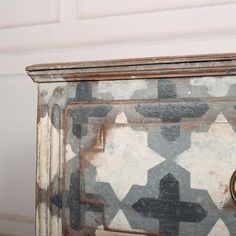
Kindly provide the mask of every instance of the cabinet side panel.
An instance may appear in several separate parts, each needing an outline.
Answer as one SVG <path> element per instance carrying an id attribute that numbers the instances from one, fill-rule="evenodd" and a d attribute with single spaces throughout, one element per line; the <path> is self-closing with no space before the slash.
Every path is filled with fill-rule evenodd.
<path id="1" fill-rule="evenodd" d="M 64 101 L 63 91 L 59 89 L 55 90 L 54 86 L 46 85 L 39 85 L 38 90 L 38 125 L 37 136 L 37 167 L 36 198 L 36 235 L 40 235 L 48 236 L 46 235 L 55 236 L 62 235 L 62 198 L 61 193 L 63 186 L 62 175 L 63 177 L 63 132 L 62 128 L 63 118 L 63 108 L 65 100 Z M 60 86 L 58 83 L 55 87 Z"/>

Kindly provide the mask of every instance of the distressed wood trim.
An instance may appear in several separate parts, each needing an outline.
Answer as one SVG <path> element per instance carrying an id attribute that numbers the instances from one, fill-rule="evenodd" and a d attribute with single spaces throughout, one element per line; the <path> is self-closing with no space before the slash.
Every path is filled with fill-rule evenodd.
<path id="1" fill-rule="evenodd" d="M 38 115 L 37 138 L 37 172 L 36 195 L 36 235 L 55 236 L 62 235 L 62 215 L 61 211 L 58 207 L 54 206 L 51 200 L 53 194 L 61 193 L 62 185 L 62 181 L 63 143 L 62 145 L 63 139 L 63 132 L 60 128 L 56 129 L 54 125 L 61 127 L 62 125 L 62 110 L 60 106 L 56 104 L 48 104 L 46 105 L 38 106 Z M 39 96 L 41 94 L 39 91 Z"/>
<path id="2" fill-rule="evenodd" d="M 205 54 L 199 55 L 181 56 L 159 57 L 134 58 L 132 59 L 112 60 L 96 61 L 64 63 L 37 64 L 25 67 L 27 71 L 30 71 L 46 70 L 65 69 L 85 68 L 98 67 L 119 66 L 140 65 L 147 64 L 168 63 L 193 62 L 197 62 L 202 61 L 200 62 L 209 61 L 235 60 L 236 58 L 236 53 L 231 53 L 227 54 Z"/>
<path id="3" fill-rule="evenodd" d="M 213 76 L 236 75 L 236 53 L 230 54 L 216 54 L 208 55 L 186 56 L 143 58 L 119 60 L 99 61 L 68 63 L 48 64 L 34 65 L 26 67 L 27 72 L 34 82 L 49 82 L 72 81 L 97 80 L 110 80 L 156 78 L 172 78 L 196 76 Z"/>

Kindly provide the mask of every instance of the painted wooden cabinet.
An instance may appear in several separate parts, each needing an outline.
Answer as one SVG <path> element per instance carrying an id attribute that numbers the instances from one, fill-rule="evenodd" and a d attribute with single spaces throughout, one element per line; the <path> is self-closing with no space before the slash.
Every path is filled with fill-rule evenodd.
<path id="1" fill-rule="evenodd" d="M 37 65 L 27 67 L 27 72 L 38 85 L 38 108 L 37 179 L 36 232 L 38 236 L 58 236 L 62 235 L 95 236 L 141 235 L 166 236 L 236 236 L 235 180 L 233 174 L 236 169 L 236 53 L 226 55 L 204 55 L 184 57 L 155 58 Z"/>

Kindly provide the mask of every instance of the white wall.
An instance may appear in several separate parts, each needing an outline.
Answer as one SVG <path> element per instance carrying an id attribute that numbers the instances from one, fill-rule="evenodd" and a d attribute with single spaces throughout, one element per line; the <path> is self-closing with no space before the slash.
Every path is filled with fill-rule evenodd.
<path id="1" fill-rule="evenodd" d="M 152 56 L 231 52 L 236 52 L 236 0 L 117 0 L 23 0 L 19 1 L 9 0 L 0 0 L 0 104 L 1 108 L 0 119 L 0 233 L 29 236 L 34 235 L 34 226 L 33 222 L 34 210 L 35 147 L 36 93 L 36 85 L 26 76 L 24 69 L 26 65 L 38 63 L 106 59 Z"/>

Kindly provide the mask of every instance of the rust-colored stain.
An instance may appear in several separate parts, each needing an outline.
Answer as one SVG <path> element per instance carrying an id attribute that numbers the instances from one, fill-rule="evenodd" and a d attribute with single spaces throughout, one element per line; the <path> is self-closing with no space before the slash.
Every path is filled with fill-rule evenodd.
<path id="1" fill-rule="evenodd" d="M 224 204 L 223 209 L 230 211 L 232 211 L 236 212 L 236 204 L 231 198 L 229 201 Z"/>
<path id="2" fill-rule="evenodd" d="M 103 129 L 104 131 L 103 126 L 98 133 L 96 137 L 96 142 L 94 146 L 94 149 L 100 151 L 104 151 L 104 138 L 105 140 L 104 136 L 104 132 Z"/>
<path id="3" fill-rule="evenodd" d="M 210 171 L 209 174 L 211 175 L 215 175 L 217 174 L 213 171 Z"/>
<path id="4" fill-rule="evenodd" d="M 84 203 L 87 203 L 91 205 L 99 205 L 103 206 L 103 203 L 97 200 L 87 198 L 84 194 L 81 194 L 80 197 L 80 201 Z"/>
<path id="5" fill-rule="evenodd" d="M 224 185 L 221 181 L 219 184 L 219 187 L 223 188 L 222 187 L 224 188 L 224 192 L 222 193 L 227 194 L 230 192 L 230 189 L 229 185 L 225 184 Z"/>
<path id="6" fill-rule="evenodd" d="M 165 236 L 164 234 L 156 233 L 141 232 L 133 230 L 131 231 L 127 230 L 123 230 L 113 229 L 109 228 L 108 226 L 104 224 L 103 229 L 105 232 L 122 233 L 125 235 L 125 234 L 134 235 L 138 235 L 142 236 L 140 235 L 147 236 Z"/>

